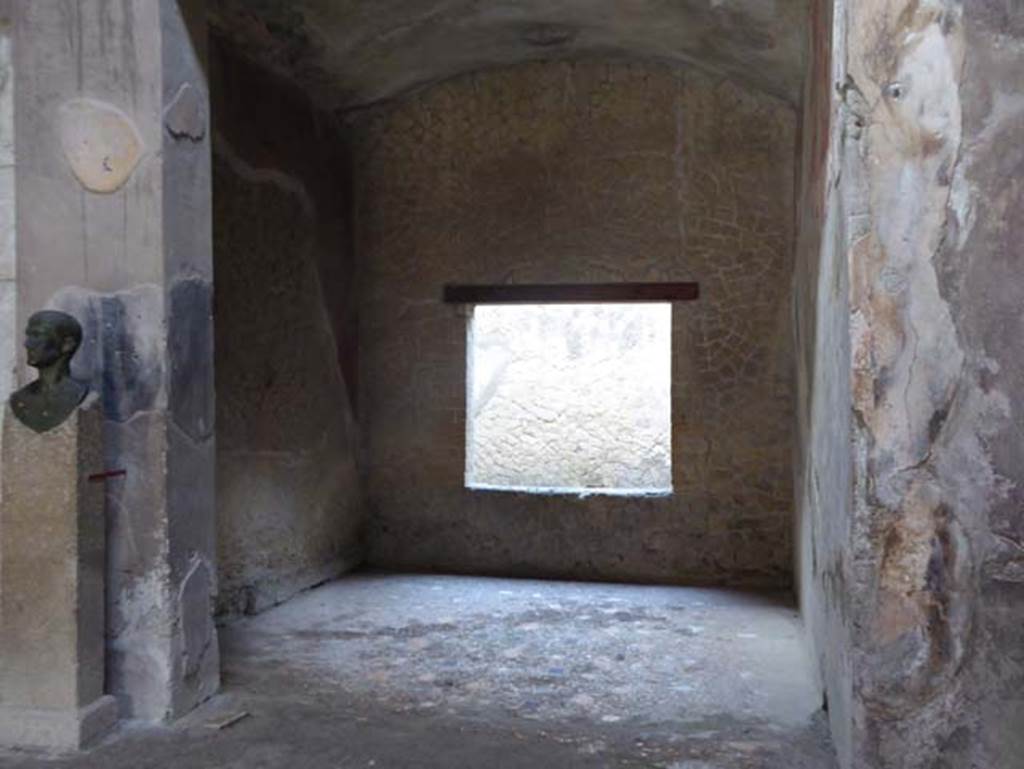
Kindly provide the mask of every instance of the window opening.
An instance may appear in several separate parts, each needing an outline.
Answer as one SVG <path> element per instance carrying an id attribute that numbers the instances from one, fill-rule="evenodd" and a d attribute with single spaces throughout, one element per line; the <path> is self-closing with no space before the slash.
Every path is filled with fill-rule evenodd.
<path id="1" fill-rule="evenodd" d="M 664 494 L 671 493 L 671 307 L 670 303 L 483 304 L 473 307 L 468 332 L 468 348 L 466 485 L 471 488 L 547 493 Z"/>

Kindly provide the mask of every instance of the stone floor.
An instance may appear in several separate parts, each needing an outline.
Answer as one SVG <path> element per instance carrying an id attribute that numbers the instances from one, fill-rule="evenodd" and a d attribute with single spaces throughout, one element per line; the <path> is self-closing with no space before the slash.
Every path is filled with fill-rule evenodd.
<path id="1" fill-rule="evenodd" d="M 451 769 L 662 767 L 669 769 L 832 769 L 834 765 L 816 691 L 801 644 L 797 614 L 784 597 L 718 590 L 446 577 L 372 574 L 350 577 L 309 592 L 273 610 L 222 629 L 225 692 L 186 720 L 167 727 L 128 726 L 88 753 L 65 758 L 0 754 L 2 769 L 214 769 L 345 769 L 352 767 Z M 244 711 L 248 717 L 220 730 L 210 724 Z"/>

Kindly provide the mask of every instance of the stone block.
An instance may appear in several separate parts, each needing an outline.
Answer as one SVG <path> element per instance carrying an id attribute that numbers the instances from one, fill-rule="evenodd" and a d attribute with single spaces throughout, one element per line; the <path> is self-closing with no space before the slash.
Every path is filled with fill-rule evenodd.
<path id="1" fill-rule="evenodd" d="M 19 422 L 7 408 L 3 424 L 2 501 L 0 505 L 0 637 L 0 744 L 13 748 L 78 749 L 112 727 L 117 717 L 116 700 L 104 694 L 104 599 L 105 539 L 103 483 L 89 480 L 89 476 L 103 471 L 102 418 L 96 397 L 59 427 L 39 435 Z"/>
<path id="2" fill-rule="evenodd" d="M 118 710 L 116 698 L 105 695 L 86 707 L 74 710 L 25 709 L 14 707 L 0 706 L 0 745 L 43 749 L 76 750 L 94 741 L 111 730 L 117 722 Z"/>

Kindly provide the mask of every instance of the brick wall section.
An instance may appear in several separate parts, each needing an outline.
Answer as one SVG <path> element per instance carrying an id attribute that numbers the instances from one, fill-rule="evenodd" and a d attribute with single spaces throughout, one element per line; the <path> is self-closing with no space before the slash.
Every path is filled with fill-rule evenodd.
<path id="1" fill-rule="evenodd" d="M 370 507 L 370 561 L 377 566 L 580 578 L 781 586 L 791 582 L 793 367 L 790 322 L 795 114 L 787 104 L 697 72 L 660 65 L 595 61 L 529 64 L 457 78 L 353 118 L 358 252 L 360 256 L 361 409 Z M 575 282 L 699 280 L 703 291 L 701 301 L 677 305 L 673 314 L 673 496 L 664 499 L 547 497 L 464 489 L 466 317 L 439 300 L 445 282 Z"/>

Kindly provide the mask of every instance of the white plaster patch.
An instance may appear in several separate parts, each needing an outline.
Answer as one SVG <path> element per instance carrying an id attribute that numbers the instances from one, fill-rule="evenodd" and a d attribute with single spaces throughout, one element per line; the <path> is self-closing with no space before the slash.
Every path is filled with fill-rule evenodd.
<path id="1" fill-rule="evenodd" d="M 61 106 L 59 113 L 59 133 L 63 150 L 75 176 L 86 189 L 99 193 L 111 193 L 121 188 L 138 165 L 144 150 L 144 143 L 133 120 L 113 105 L 90 99 L 74 99 Z"/>
<path id="2" fill-rule="evenodd" d="M 975 221 L 974 201 L 975 191 L 972 185 L 967 181 L 965 171 L 965 164 L 961 163 L 957 167 L 951 187 L 950 196 L 950 207 L 953 214 L 956 218 L 957 226 L 957 242 L 958 248 L 962 248 L 966 243 L 973 229 Z"/>
<path id="3" fill-rule="evenodd" d="M 167 712 L 170 703 L 167 696 L 171 674 L 165 651 L 167 640 L 163 629 L 170 624 L 168 613 L 168 575 L 165 568 L 153 570 L 133 581 L 119 592 L 114 602 L 118 619 L 108 631 L 108 649 L 120 657 L 115 674 L 122 680 L 114 688 L 121 693 L 130 693 L 129 713 L 135 717 L 159 719 Z"/>
<path id="4" fill-rule="evenodd" d="M 955 142 L 959 140 L 961 125 L 961 110 L 958 90 L 948 86 L 956 81 L 960 55 L 956 41 L 945 34 L 939 24 L 935 23 L 907 36 L 896 81 L 888 85 L 886 91 L 890 104 L 900 117 L 895 123 L 907 133 L 907 137 L 916 145 L 927 139 Z"/>
<path id="5" fill-rule="evenodd" d="M 963 360 L 949 308 L 942 297 L 932 260 L 941 238 L 952 194 L 939 178 L 955 162 L 961 139 L 961 108 L 958 90 L 949 86 L 958 82 L 960 60 L 958 40 L 945 36 L 936 22 L 911 35 L 906 50 L 902 52 L 897 79 L 885 88 L 886 97 L 876 114 L 873 149 L 880 162 L 873 166 L 872 202 L 876 230 L 886 261 L 878 276 L 884 288 L 898 295 L 901 329 L 887 328 L 880 318 L 870 318 L 872 368 L 885 369 L 890 379 L 874 428 L 876 440 L 891 447 L 895 469 L 916 465 L 930 452 L 929 423 L 936 411 L 945 407 L 955 388 Z M 892 478 L 892 483 L 877 483 L 879 498 L 895 503 L 902 495 L 902 479 Z"/>

